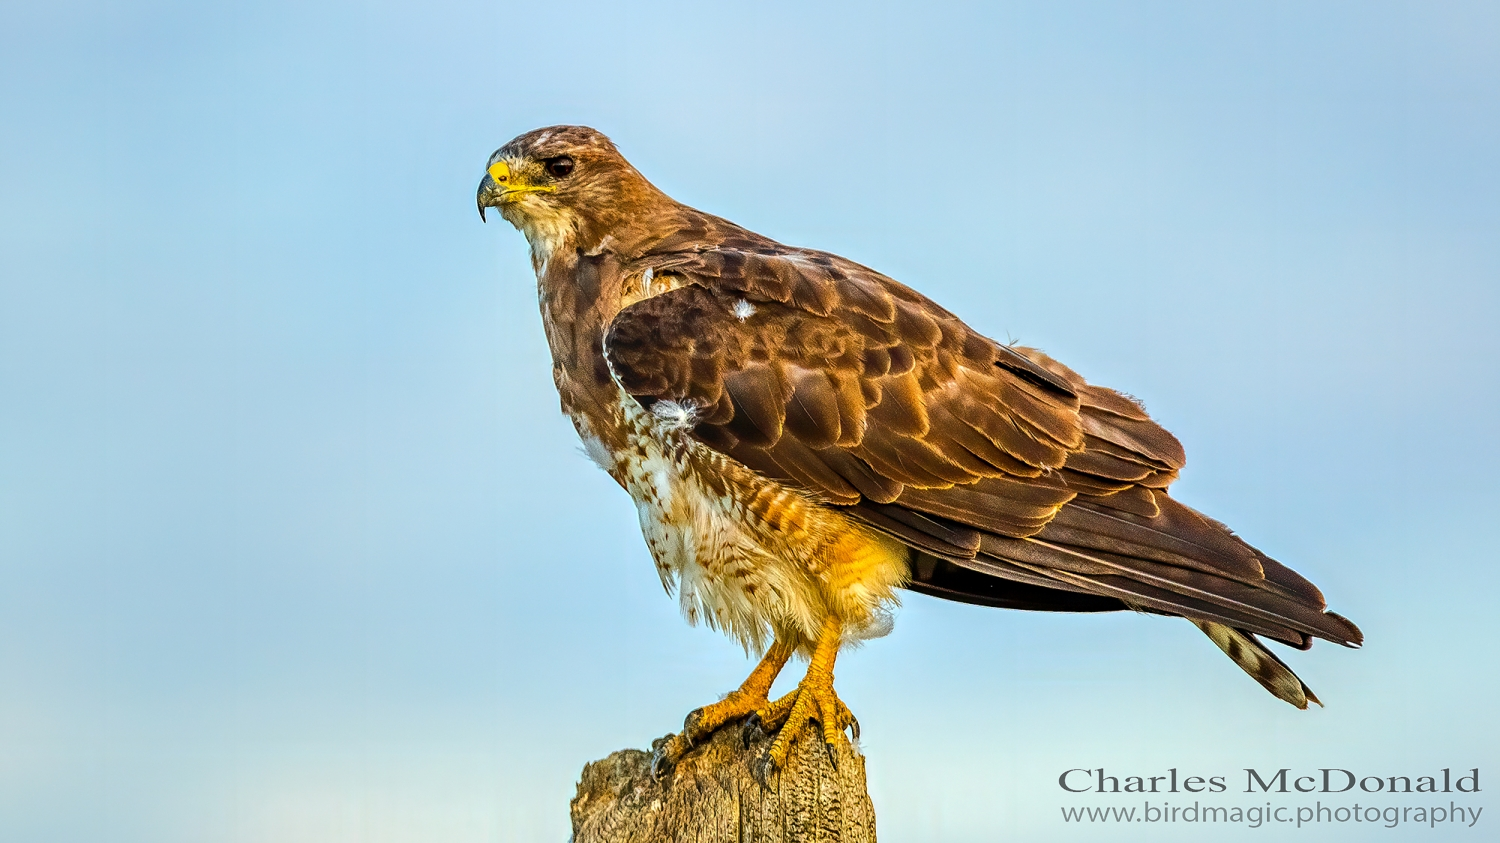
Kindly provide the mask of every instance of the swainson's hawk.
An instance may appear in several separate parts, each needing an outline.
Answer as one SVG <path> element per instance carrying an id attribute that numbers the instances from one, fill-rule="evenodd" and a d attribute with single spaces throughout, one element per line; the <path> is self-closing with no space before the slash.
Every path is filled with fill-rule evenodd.
<path id="1" fill-rule="evenodd" d="M 587 451 L 633 498 L 659 575 L 691 621 L 703 621 L 766 654 L 740 689 L 694 713 L 666 755 L 676 755 L 721 724 L 751 714 L 779 732 L 768 759 L 779 766 L 803 725 L 816 718 L 829 745 L 857 724 L 832 689 L 834 658 L 845 643 L 885 634 L 900 587 L 961 602 L 1018 609 L 1089 612 L 1127 609 L 1188 618 L 1270 693 L 1302 709 L 1317 698 L 1256 636 L 1307 649 L 1315 636 L 1354 647 L 1363 639 L 1355 625 L 1330 611 L 1314 585 L 1166 493 L 1185 459 L 1180 444 L 1128 396 L 1092 384 L 1038 350 L 997 343 L 897 280 L 830 253 L 787 246 L 672 200 L 635 170 L 604 135 L 586 127 L 558 126 L 525 133 L 493 153 L 478 191 L 478 209 L 495 208 L 529 240 L 556 386 Z M 775 676 L 796 652 L 811 662 L 798 688 L 775 703 L 766 698 Z"/>

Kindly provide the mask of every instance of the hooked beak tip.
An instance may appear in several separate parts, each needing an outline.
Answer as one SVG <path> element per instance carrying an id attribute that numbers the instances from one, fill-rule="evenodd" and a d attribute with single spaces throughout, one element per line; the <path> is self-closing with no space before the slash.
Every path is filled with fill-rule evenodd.
<path id="1" fill-rule="evenodd" d="M 476 204 L 482 222 L 487 222 L 486 212 L 488 207 L 492 206 L 493 195 L 495 184 L 492 178 L 487 175 L 480 182 L 476 195 Z"/>

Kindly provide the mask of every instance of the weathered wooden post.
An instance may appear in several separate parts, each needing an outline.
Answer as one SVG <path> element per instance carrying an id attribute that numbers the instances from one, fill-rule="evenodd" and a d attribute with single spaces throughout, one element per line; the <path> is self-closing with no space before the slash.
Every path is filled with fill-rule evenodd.
<path id="1" fill-rule="evenodd" d="M 660 843 L 667 840 L 712 843 L 874 843 L 876 838 L 873 806 L 867 792 L 864 757 L 846 741 L 833 751 L 834 763 L 813 729 L 796 742 L 786 769 L 758 777 L 755 772 L 773 737 L 730 724 L 684 756 L 670 772 L 653 781 L 650 752 L 628 748 L 585 766 L 571 809 L 573 843 Z"/>

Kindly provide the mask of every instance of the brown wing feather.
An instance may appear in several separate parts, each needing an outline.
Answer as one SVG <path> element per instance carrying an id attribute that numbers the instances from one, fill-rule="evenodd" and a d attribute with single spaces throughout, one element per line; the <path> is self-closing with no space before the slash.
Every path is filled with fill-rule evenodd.
<path id="1" fill-rule="evenodd" d="M 814 485 L 811 490 L 846 503 L 850 486 L 877 499 L 892 499 L 906 488 L 933 489 L 967 485 L 982 479 L 1034 474 L 1061 467 L 1084 439 L 1076 397 L 996 364 L 1004 356 L 999 345 L 984 339 L 940 308 L 925 309 L 919 296 L 872 272 L 855 273 L 832 257 L 814 253 L 795 261 L 720 250 L 700 255 L 706 266 L 676 262 L 670 271 L 684 275 L 690 284 L 626 307 L 613 322 L 605 344 L 615 376 L 626 390 L 647 404 L 657 399 L 690 400 L 704 408 L 698 437 L 761 471 Z M 790 462 L 822 462 L 818 470 L 787 471 Z M 736 308 L 755 310 L 745 320 L 735 316 Z"/>
<path id="2" fill-rule="evenodd" d="M 928 579 L 914 566 L 912 588 L 940 596 L 989 604 L 1070 610 L 1129 608 L 1182 616 L 1306 647 L 1312 635 L 1352 645 L 1362 640 L 1358 628 L 1326 609 L 1322 596 L 1309 582 L 1242 541 L 1227 528 L 1166 496 L 1184 462 L 1183 448 L 1134 399 L 1093 384 L 1035 349 L 1000 346 L 904 285 L 834 255 L 786 248 L 738 230 L 721 248 L 652 255 L 651 266 L 679 277 L 681 287 L 624 308 L 611 326 L 604 346 L 617 381 L 645 405 L 660 399 L 693 400 L 702 410 L 695 437 L 758 471 L 804 487 L 877 529 L 904 541 L 934 566 Z"/>

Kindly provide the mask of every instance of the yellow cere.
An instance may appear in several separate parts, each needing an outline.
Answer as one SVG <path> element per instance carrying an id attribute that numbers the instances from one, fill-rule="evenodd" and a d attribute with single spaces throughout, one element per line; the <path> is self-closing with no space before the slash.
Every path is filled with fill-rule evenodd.
<path id="1" fill-rule="evenodd" d="M 507 182 L 509 175 L 509 170 L 508 166 L 505 162 L 501 161 L 493 164 L 488 168 L 488 173 L 493 180 L 498 184 L 503 184 Z"/>

